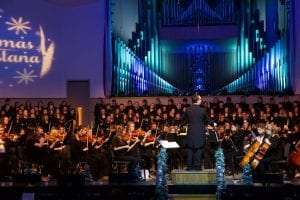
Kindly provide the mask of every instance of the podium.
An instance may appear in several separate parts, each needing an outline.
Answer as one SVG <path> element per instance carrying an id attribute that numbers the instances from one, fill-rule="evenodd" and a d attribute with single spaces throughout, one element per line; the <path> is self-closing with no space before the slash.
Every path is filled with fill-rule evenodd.
<path id="1" fill-rule="evenodd" d="M 172 170 L 171 174 L 172 180 L 172 184 L 177 185 L 205 185 L 216 184 L 216 170 L 214 169 L 206 169 L 201 171 L 197 170 L 185 171 L 187 170 Z"/>

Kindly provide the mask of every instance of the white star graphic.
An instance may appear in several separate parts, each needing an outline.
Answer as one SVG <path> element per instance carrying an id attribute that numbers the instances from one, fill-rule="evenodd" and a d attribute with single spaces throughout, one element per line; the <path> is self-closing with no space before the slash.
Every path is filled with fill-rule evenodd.
<path id="1" fill-rule="evenodd" d="M 16 35 L 18 35 L 20 31 L 24 33 L 25 34 L 27 34 L 26 28 L 28 30 L 32 30 L 30 29 L 32 28 L 27 25 L 31 22 L 27 21 L 23 22 L 23 18 L 21 17 L 19 17 L 18 21 L 14 18 L 12 16 L 11 21 L 7 21 L 6 24 L 10 26 L 9 27 L 8 30 L 10 31 L 15 30 Z"/>
<path id="2" fill-rule="evenodd" d="M 15 76 L 12 78 L 19 79 L 17 83 L 20 84 L 24 82 L 26 86 L 27 85 L 30 83 L 28 82 L 34 82 L 33 78 L 37 78 L 38 76 L 33 74 L 34 72 L 34 70 L 32 70 L 29 72 L 28 73 L 26 68 L 24 68 L 23 70 L 23 74 L 22 72 L 16 71 L 17 74 L 19 74 L 19 76 Z"/>

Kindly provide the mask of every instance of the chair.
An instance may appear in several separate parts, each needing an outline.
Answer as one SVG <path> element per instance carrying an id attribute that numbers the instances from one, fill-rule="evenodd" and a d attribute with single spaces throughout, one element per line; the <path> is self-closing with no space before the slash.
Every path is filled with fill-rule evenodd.
<path id="1" fill-rule="evenodd" d="M 41 170 L 43 166 L 39 161 L 34 160 L 29 156 L 25 146 L 20 145 L 16 147 L 18 148 L 17 149 L 19 161 L 19 173 L 22 174 L 41 174 Z"/>
<path id="2" fill-rule="evenodd" d="M 278 161 L 273 161 L 275 162 L 270 163 L 270 168 L 272 173 L 276 173 L 277 172 L 281 174 L 283 174 L 284 171 L 283 170 L 287 171 L 288 169 L 288 159 L 290 154 L 291 148 L 291 143 L 286 143 L 284 146 L 283 159 Z"/>
<path id="3" fill-rule="evenodd" d="M 115 174 L 122 174 L 129 173 L 129 166 L 131 162 L 129 161 L 118 159 L 116 157 L 112 149 L 111 149 L 112 165 L 112 173 Z"/>
<path id="4" fill-rule="evenodd" d="M 112 149 L 111 148 L 112 165 L 112 169 L 109 181 L 112 182 L 119 182 L 117 183 L 123 182 L 121 181 L 125 179 L 126 176 L 126 179 L 129 179 L 130 175 L 130 171 L 129 166 L 131 162 L 129 161 L 120 160 L 116 159 L 116 158 Z"/>
<path id="5" fill-rule="evenodd" d="M 129 173 L 129 168 L 128 166 L 130 165 L 130 161 L 118 160 L 113 160 L 112 165 L 112 173 L 119 174 L 124 174 Z"/>
<path id="6" fill-rule="evenodd" d="M 121 180 L 125 178 L 126 179 L 132 179 L 131 173 L 130 170 L 131 161 L 119 159 L 115 157 L 113 150 L 111 148 L 112 164 L 112 171 L 111 178 L 112 180 L 115 179 L 119 182 L 121 182 Z M 145 178 L 146 176 L 146 171 L 144 167 L 144 160 L 141 160 L 141 169 L 143 170 L 144 176 Z"/>

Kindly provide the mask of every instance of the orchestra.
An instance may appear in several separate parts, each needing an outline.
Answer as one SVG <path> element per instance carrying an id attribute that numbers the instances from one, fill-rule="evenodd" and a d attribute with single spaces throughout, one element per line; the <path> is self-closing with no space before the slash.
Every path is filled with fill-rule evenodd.
<path id="1" fill-rule="evenodd" d="M 97 180 L 110 174 L 112 170 L 112 163 L 114 159 L 131 161 L 131 174 L 136 178 L 140 178 L 135 169 L 144 162 L 144 166 L 154 177 L 157 161 L 156 157 L 160 147 L 158 141 L 162 139 L 180 143 L 180 149 L 168 150 L 169 157 L 168 163 L 170 171 L 187 165 L 178 162 L 186 162 L 186 147 L 183 142 L 186 135 L 179 132 L 189 124 L 184 117 L 186 109 L 190 106 L 186 98 L 181 102 L 175 104 L 173 99 L 169 99 L 167 105 L 163 105 L 158 97 L 154 103 L 149 104 L 145 98 L 141 105 L 137 102 L 128 101 L 127 104 L 119 104 L 115 98 L 107 104 L 104 99 L 99 99 L 95 106 L 94 114 L 95 120 L 86 126 L 76 127 L 76 110 L 69 105 L 66 101 L 62 101 L 60 105 L 56 105 L 52 102 L 45 104 L 40 101 L 35 107 L 28 101 L 23 104 L 19 101 L 12 105 L 8 98 L 1 107 L 0 126 L 0 178 L 20 172 L 18 160 L 35 162 L 41 166 L 42 181 L 47 181 L 52 177 L 66 173 L 74 173 L 78 163 L 89 163 L 93 179 Z M 211 103 L 205 102 L 210 122 L 206 127 L 205 140 L 203 169 L 211 169 L 216 168 L 214 154 L 217 148 L 222 147 L 224 151 L 226 171 L 226 175 L 232 175 L 235 169 L 243 167 L 249 163 L 256 174 L 264 174 L 268 171 L 270 163 L 283 159 L 283 146 L 287 143 L 291 144 L 291 148 L 289 160 L 292 177 L 298 176 L 300 164 L 299 158 L 299 129 L 300 120 L 298 100 L 292 103 L 286 100 L 277 104 L 272 99 L 265 105 L 260 97 L 255 104 L 247 104 L 243 97 L 239 103 L 233 103 L 229 97 L 224 103 L 215 97 Z M 243 159 L 237 160 L 238 156 Z"/>

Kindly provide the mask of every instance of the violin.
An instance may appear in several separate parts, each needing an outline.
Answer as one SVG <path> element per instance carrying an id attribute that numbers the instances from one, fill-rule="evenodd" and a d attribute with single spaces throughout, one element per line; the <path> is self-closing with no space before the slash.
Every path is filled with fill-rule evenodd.
<path id="1" fill-rule="evenodd" d="M 4 140 L 8 140 L 11 141 L 15 139 L 16 137 L 16 135 L 11 133 L 12 134 L 6 133 L 5 133 L 1 135 L 0 138 L 0 139 Z"/>
<path id="2" fill-rule="evenodd" d="M 133 142 L 137 142 L 136 141 L 138 138 L 134 136 L 129 137 L 131 136 L 129 134 L 125 134 L 127 135 L 122 136 L 122 140 L 126 142 L 131 142 L 129 143 Z"/>
<path id="3" fill-rule="evenodd" d="M 133 133 L 131 135 L 134 137 L 144 137 L 146 133 L 146 132 L 141 129 L 137 129 L 131 132 Z"/>
<path id="4" fill-rule="evenodd" d="M 81 130 L 82 134 L 82 135 L 79 136 L 79 140 L 83 142 L 91 143 L 97 139 L 97 136 L 96 135 L 92 135 L 92 131 L 91 129 L 87 129 L 85 128 Z"/>
<path id="5" fill-rule="evenodd" d="M 56 129 L 51 129 L 50 133 L 48 137 L 48 141 L 51 143 L 58 141 L 62 142 L 64 140 L 65 134 L 66 133 L 62 133 L 60 132 Z"/>
<path id="6" fill-rule="evenodd" d="M 148 136 L 147 135 L 146 142 L 154 142 L 156 140 L 155 135 L 154 137 L 152 134 Z"/>
<path id="7" fill-rule="evenodd" d="M 79 139 L 79 140 L 83 142 L 87 142 L 91 143 L 96 140 L 97 140 L 97 137 L 94 135 L 86 136 L 88 135 L 82 135 L 84 136 L 80 136 Z"/>

